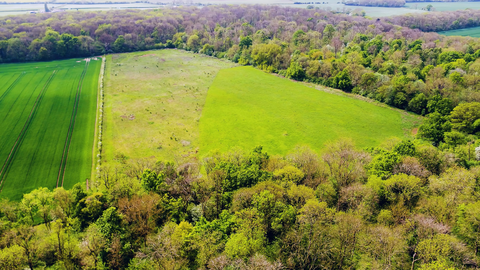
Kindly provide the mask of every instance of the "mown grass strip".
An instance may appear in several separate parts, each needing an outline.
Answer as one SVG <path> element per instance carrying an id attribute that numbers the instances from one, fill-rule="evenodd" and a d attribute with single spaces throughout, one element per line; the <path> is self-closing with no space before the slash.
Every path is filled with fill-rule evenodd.
<path id="1" fill-rule="evenodd" d="M 98 86 L 96 98 L 96 113 L 95 120 L 94 141 L 92 147 L 92 158 L 91 179 L 93 180 L 95 179 L 96 171 L 95 165 L 97 164 L 96 153 L 96 149 L 98 149 L 98 163 L 100 163 L 101 154 L 101 150 L 98 146 L 98 142 L 101 142 L 102 134 L 103 119 L 104 97 L 104 81 L 106 62 L 106 58 L 105 55 L 102 59 L 102 63 L 100 68 L 100 72 L 98 82 Z M 100 164 L 97 165 L 100 166 Z"/>
<path id="2" fill-rule="evenodd" d="M 85 64 L 84 70 L 83 70 L 78 83 L 76 94 L 75 98 L 71 117 L 69 127 L 66 138 L 62 155 L 57 182 L 56 186 L 58 187 L 60 178 L 62 179 L 61 186 L 63 186 L 65 175 L 65 170 L 67 163 L 68 158 L 68 154 L 75 125 L 75 122 L 78 109 L 79 102 L 84 79 L 89 65 L 89 60 L 87 60 Z"/>
<path id="3" fill-rule="evenodd" d="M 250 150 L 259 145 L 263 145 L 265 150 L 271 154 L 285 154 L 293 150 L 297 145 L 306 145 L 314 149 L 322 149 L 326 143 L 343 138 L 351 138 L 360 147 L 376 146 L 389 137 L 408 138 L 403 129 L 410 126 L 416 117 L 408 115 L 402 120 L 403 112 L 396 111 L 351 97 L 335 95 L 307 87 L 303 84 L 274 76 L 250 67 L 239 67 L 221 70 L 210 87 L 200 123 L 200 155 L 207 155 L 209 151 L 217 151 L 224 152 L 236 147 L 246 150 Z"/>
<path id="4" fill-rule="evenodd" d="M 27 130 L 30 125 L 35 114 L 41 102 L 50 83 L 56 72 L 55 69 L 48 79 L 37 98 L 27 119 L 11 150 L 0 171 L 0 193 L 3 189 L 3 185 L 10 166 L 12 162 L 16 152 L 17 152 Z"/>

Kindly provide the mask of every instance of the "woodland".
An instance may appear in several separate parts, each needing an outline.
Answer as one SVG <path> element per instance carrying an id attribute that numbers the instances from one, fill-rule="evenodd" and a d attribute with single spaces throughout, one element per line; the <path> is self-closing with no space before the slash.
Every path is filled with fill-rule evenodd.
<path id="1" fill-rule="evenodd" d="M 359 150 L 348 139 L 328 144 L 322 156 L 307 148 L 299 148 L 287 156 L 270 156 L 259 147 L 250 152 L 233 152 L 214 155 L 199 161 L 176 164 L 148 159 L 126 160 L 121 167 L 102 170 L 100 180 L 86 189 L 82 184 L 75 185 L 71 190 L 39 188 L 27 194 L 18 202 L 2 200 L 0 210 L 0 268 L 5 269 L 136 269 L 433 269 L 477 269 L 478 263 L 480 206 L 478 202 L 480 171 L 473 153 L 463 146 L 443 150 L 419 141 L 390 140 L 379 147 Z"/>
<path id="2" fill-rule="evenodd" d="M 186 7 L 172 9 L 96 12 L 75 12 L 4 17 L 0 21 L 0 56 L 2 62 L 41 61 L 152 49 L 182 49 L 249 65 L 299 81 L 309 81 L 361 95 L 426 117 L 415 140 L 388 139 L 378 147 L 359 149 L 348 139 L 328 143 L 320 153 L 302 146 L 284 156 L 271 156 L 260 146 L 246 152 L 238 150 L 179 162 L 121 158 L 119 167 L 101 167 L 98 181 L 75 185 L 71 190 L 39 188 L 27 194 L 19 201 L 0 200 L 0 269 L 195 269 L 477 269 L 480 262 L 480 149 L 476 147 L 480 130 L 480 43 L 474 38 L 448 37 L 407 27 L 416 15 L 392 18 L 395 23 L 333 13 L 325 11 L 264 6 L 209 6 L 201 9 Z M 445 12 L 446 24 L 432 19 L 429 23 L 446 31 L 451 24 Z M 465 21 L 475 20 L 471 11 L 465 11 Z M 428 21 L 428 17 L 414 19 Z"/>

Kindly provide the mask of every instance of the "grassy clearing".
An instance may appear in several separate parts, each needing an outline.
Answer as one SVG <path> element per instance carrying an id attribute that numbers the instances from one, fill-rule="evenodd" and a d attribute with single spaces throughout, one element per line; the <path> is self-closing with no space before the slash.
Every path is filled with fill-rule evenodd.
<path id="1" fill-rule="evenodd" d="M 476 37 L 480 37 L 480 27 L 474 27 L 470 28 L 461 29 L 446 31 L 438 32 L 438 34 L 440 34 L 448 36 L 465 36 Z"/>
<path id="2" fill-rule="evenodd" d="M 374 146 L 379 144 L 389 137 L 397 137 L 401 138 L 410 137 L 410 131 L 418 120 L 418 117 L 396 110 L 342 95 L 338 95 L 316 90 L 310 87 L 265 73 L 250 67 L 240 67 L 220 71 L 210 88 L 200 124 L 200 142 L 201 156 L 212 150 L 227 151 L 234 147 L 238 147 L 249 150 L 258 145 L 263 145 L 269 154 L 284 154 L 290 151 L 297 145 L 307 145 L 315 149 L 321 149 L 326 142 L 348 137 L 354 140 L 359 147 Z"/>
<path id="3" fill-rule="evenodd" d="M 219 70 L 234 66 L 231 62 L 216 59 L 209 57 L 177 50 L 162 50 L 112 55 L 107 57 L 105 76 L 105 105 L 103 143 L 103 160 L 111 163 L 124 157 L 135 158 L 154 157 L 158 159 L 182 158 L 177 155 L 187 155 L 197 152 L 199 145 L 199 121 L 209 87 Z"/>
<path id="4" fill-rule="evenodd" d="M 91 154 L 95 116 L 95 108 L 98 74 L 101 61 L 91 61 L 84 78 L 79 101 L 75 104 L 75 98 L 78 89 L 81 76 L 86 67 L 85 62 L 78 59 L 39 63 L 0 65 L 0 73 L 11 79 L 0 87 L 0 117 L 3 128 L 0 132 L 0 166 L 3 166 L 0 177 L 2 179 L 0 197 L 7 197 L 11 199 L 20 199 L 23 193 L 28 192 L 37 187 L 45 187 L 52 188 L 56 187 L 62 158 L 64 155 L 68 174 L 60 179 L 60 185 L 64 179 L 66 188 L 91 176 Z M 69 132 L 74 127 L 70 124 L 73 115 L 77 115 L 71 143 L 66 143 Z M 78 105 L 76 114 L 74 114 L 74 104 Z M 66 144 L 69 151 L 64 151 Z"/>

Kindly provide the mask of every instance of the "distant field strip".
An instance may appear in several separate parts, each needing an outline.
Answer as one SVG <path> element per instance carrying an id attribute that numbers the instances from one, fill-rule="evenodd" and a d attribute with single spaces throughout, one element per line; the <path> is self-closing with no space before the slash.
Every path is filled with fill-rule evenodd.
<path id="1" fill-rule="evenodd" d="M 209 89 L 206 102 L 200 122 L 200 155 L 206 155 L 210 151 L 218 150 L 224 152 L 236 147 L 249 151 L 258 145 L 263 145 L 268 153 L 275 154 L 285 154 L 291 151 L 298 145 L 307 145 L 316 150 L 322 149 L 325 143 L 343 138 L 350 138 L 354 140 L 358 147 L 377 146 L 389 137 L 405 138 L 409 136 L 415 122 L 418 118 L 407 113 L 385 107 L 381 107 L 374 104 L 351 97 L 332 94 L 317 90 L 289 80 L 272 75 L 250 67 L 239 67 L 220 71 Z"/>
<path id="2" fill-rule="evenodd" d="M 473 28 L 468 28 L 452 30 L 439 32 L 437 33 L 440 34 L 450 36 L 464 36 L 475 37 L 479 38 L 480 36 L 480 27 L 471 27 Z"/>
<path id="3" fill-rule="evenodd" d="M 91 176 L 91 166 L 94 122 L 98 73 L 101 60 L 87 62 L 74 59 L 60 61 L 36 63 L 0 65 L 0 75 L 9 82 L 0 85 L 0 119 L 1 123 L 0 136 L 0 167 L 0 198 L 5 197 L 16 200 L 20 199 L 23 193 L 28 192 L 38 187 L 44 187 L 53 188 L 64 185 L 69 187 Z"/>

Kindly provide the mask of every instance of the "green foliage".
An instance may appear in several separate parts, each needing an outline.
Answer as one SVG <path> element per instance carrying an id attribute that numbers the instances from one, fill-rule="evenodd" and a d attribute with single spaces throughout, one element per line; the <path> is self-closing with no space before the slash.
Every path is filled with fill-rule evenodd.
<path id="1" fill-rule="evenodd" d="M 384 210 L 381 210 L 377 217 L 377 222 L 386 226 L 389 226 L 394 224 L 394 218 L 391 211 L 383 209 Z"/>
<path id="2" fill-rule="evenodd" d="M 251 55 L 254 65 L 258 66 L 261 68 L 266 70 L 268 67 L 272 66 L 274 67 L 278 65 L 278 58 L 282 51 L 281 47 L 279 45 L 272 43 L 268 44 L 257 44 L 252 47 Z"/>
<path id="3" fill-rule="evenodd" d="M 457 218 L 455 227 L 454 232 L 471 247 L 477 250 L 480 246 L 480 202 L 476 202 L 469 204 L 462 204 L 458 206 L 457 213 Z"/>
<path id="4" fill-rule="evenodd" d="M 394 146 L 393 151 L 403 156 L 412 156 L 412 157 L 416 155 L 416 147 L 414 143 L 410 140 L 404 140 Z"/>
<path id="5" fill-rule="evenodd" d="M 422 194 L 422 180 L 414 176 L 410 176 L 403 174 L 397 174 L 399 175 L 394 175 L 385 181 L 386 196 L 391 203 L 394 204 L 400 203 L 411 209 L 415 207 Z"/>
<path id="6" fill-rule="evenodd" d="M 452 125 L 450 121 L 448 116 L 444 116 L 437 112 L 435 112 L 428 115 L 426 119 L 419 129 L 418 136 L 432 142 L 437 145 L 439 143 L 444 141 L 444 134 L 451 131 Z"/>
<path id="7" fill-rule="evenodd" d="M 347 71 L 345 70 L 344 70 L 340 72 L 333 78 L 333 87 L 338 88 L 344 91 L 349 92 L 351 91 L 353 87 L 352 84 L 350 77 Z"/>
<path id="8" fill-rule="evenodd" d="M 297 184 L 298 184 L 302 181 L 304 177 L 304 173 L 302 171 L 295 167 L 290 165 L 288 165 L 283 168 L 275 171 L 273 173 L 274 178 L 275 178 L 283 182 L 291 182 Z"/>
<path id="9" fill-rule="evenodd" d="M 425 115 L 426 113 L 426 111 L 428 100 L 424 94 L 422 93 L 421 93 L 417 95 L 412 99 L 410 101 L 408 104 L 408 110 L 410 110 L 418 114 Z"/>
<path id="10" fill-rule="evenodd" d="M 12 245 L 12 246 L 4 248 L 0 250 L 0 268 L 3 269 L 25 269 L 22 267 L 26 264 L 27 260 L 26 256 L 24 255 L 23 250 L 20 246 L 16 245 Z"/>
<path id="11" fill-rule="evenodd" d="M 389 178 L 392 174 L 394 166 L 400 162 L 400 154 L 396 152 L 392 152 L 379 149 L 373 157 L 371 161 L 367 166 L 368 171 L 369 175 L 373 175 L 385 179 Z"/>
<path id="12" fill-rule="evenodd" d="M 450 245 L 450 236 L 442 234 L 437 234 L 434 238 L 421 241 L 418 245 L 416 251 L 418 252 L 421 259 L 426 265 L 421 267 L 420 269 L 432 269 L 433 265 L 439 267 L 438 269 L 450 269 L 452 268 L 447 266 L 451 263 L 447 259 L 452 253 L 452 249 Z"/>
<path id="13" fill-rule="evenodd" d="M 305 72 L 302 67 L 295 62 L 292 62 L 286 72 L 286 77 L 289 78 L 296 79 L 294 80 L 300 81 L 304 80 L 305 76 Z"/>
<path id="14" fill-rule="evenodd" d="M 201 53 L 211 56 L 213 55 L 214 51 L 214 46 L 207 43 L 208 44 L 205 44 L 200 52 Z"/>
<path id="15" fill-rule="evenodd" d="M 303 43 L 302 41 L 305 37 L 306 33 L 302 30 L 297 30 L 293 35 L 293 41 L 295 45 L 300 45 L 298 44 Z"/>
<path id="16" fill-rule="evenodd" d="M 466 143 L 466 138 L 464 134 L 460 132 L 456 131 L 452 131 L 450 132 L 446 132 L 444 133 L 444 137 L 445 143 L 453 147 Z"/>
<path id="17" fill-rule="evenodd" d="M 141 176 L 125 176 L 130 181 L 144 183 L 133 193 L 119 193 L 112 187 L 85 191 L 81 185 L 75 185 L 72 190 L 57 189 L 52 192 L 41 188 L 25 195 L 23 201 L 17 204 L 6 201 L 0 202 L 0 265 L 6 269 L 19 269 L 41 267 L 74 269 L 78 265 L 88 269 L 119 269 L 128 264 L 128 269 L 196 269 L 204 267 L 246 267 L 276 269 L 287 265 L 296 269 L 325 266 L 330 269 L 359 268 L 372 266 L 379 267 L 431 269 L 459 269 L 477 261 L 476 251 L 480 246 L 479 230 L 480 208 L 477 197 L 478 168 L 469 169 L 458 168 L 444 159 L 442 166 L 450 167 L 445 172 L 430 176 L 427 181 L 414 176 L 416 168 L 405 160 L 414 155 L 426 166 L 424 159 L 433 160 L 429 152 L 433 146 L 425 146 L 407 140 L 391 145 L 392 152 L 376 148 L 370 151 L 373 156 L 372 162 L 382 164 L 377 167 L 357 161 L 367 157 L 346 142 L 330 145 L 320 160 L 315 154 L 302 152 L 286 157 L 271 157 L 258 146 L 252 152 L 219 155 L 204 159 L 206 177 L 199 173 L 190 175 L 191 182 L 181 180 L 186 177 L 184 165 L 153 163 L 148 165 Z M 335 187 L 333 178 L 318 174 L 318 179 L 304 179 L 314 165 L 339 163 L 336 167 L 359 170 L 358 166 L 385 169 L 396 154 L 398 159 L 404 155 L 402 166 L 410 166 L 412 175 L 392 174 L 385 180 L 375 174 L 371 175 L 365 185 L 362 173 L 353 173 L 351 181 Z M 257 165 L 278 182 L 261 180 L 262 175 L 250 175 L 250 187 L 234 186 L 223 182 L 227 173 Z M 163 198 L 148 189 L 158 181 L 158 174 L 164 175 L 161 181 Z M 38 225 L 42 213 L 51 213 L 57 220 Z M 33 210 L 35 225 L 28 215 L 28 210 Z M 219 196 L 222 202 L 218 211 L 215 202 Z M 231 164 L 230 170 L 225 170 L 224 164 Z M 347 154 L 357 158 L 344 158 Z M 224 191 L 225 183 L 229 191 Z"/>
<path id="18" fill-rule="evenodd" d="M 165 182 L 165 175 L 162 171 L 158 174 L 148 169 L 146 169 L 143 173 L 141 177 L 141 183 L 145 190 L 149 191 L 153 191 L 161 194 L 161 193 L 165 191 L 166 187 Z"/>
<path id="19" fill-rule="evenodd" d="M 187 45 L 187 49 L 191 50 L 195 52 L 198 52 L 200 47 L 201 46 L 200 41 L 198 36 L 194 34 L 194 35 L 189 36 L 189 37 L 186 44 Z"/>
<path id="20" fill-rule="evenodd" d="M 265 234 L 264 222 L 261 215 L 256 208 L 251 209 L 245 209 L 236 213 L 236 222 L 238 225 L 237 232 L 231 236 L 225 245 L 225 253 L 232 258 L 246 258 L 262 250 L 266 241 Z"/>
<path id="21" fill-rule="evenodd" d="M 463 58 L 463 54 L 459 52 L 455 51 L 448 51 L 440 54 L 438 59 L 440 63 L 447 63 L 454 62 L 455 60 Z"/>
<path id="22" fill-rule="evenodd" d="M 452 112 L 451 111 L 451 116 L 452 128 L 455 130 L 466 133 L 471 134 L 477 131 L 476 128 L 475 123 L 480 117 L 480 103 L 476 102 L 470 103 L 463 103 L 454 108 Z"/>
<path id="23" fill-rule="evenodd" d="M 247 37 L 242 37 L 239 44 L 240 48 L 244 49 L 245 48 L 249 48 L 252 44 L 252 40 L 250 36 L 245 36 Z"/>
<path id="24" fill-rule="evenodd" d="M 450 113 L 453 109 L 454 108 L 453 103 L 450 99 L 446 98 L 442 98 L 440 95 L 436 95 L 432 97 L 428 100 L 427 106 L 428 112 L 431 113 L 437 112 L 445 116 L 450 114 Z"/>

